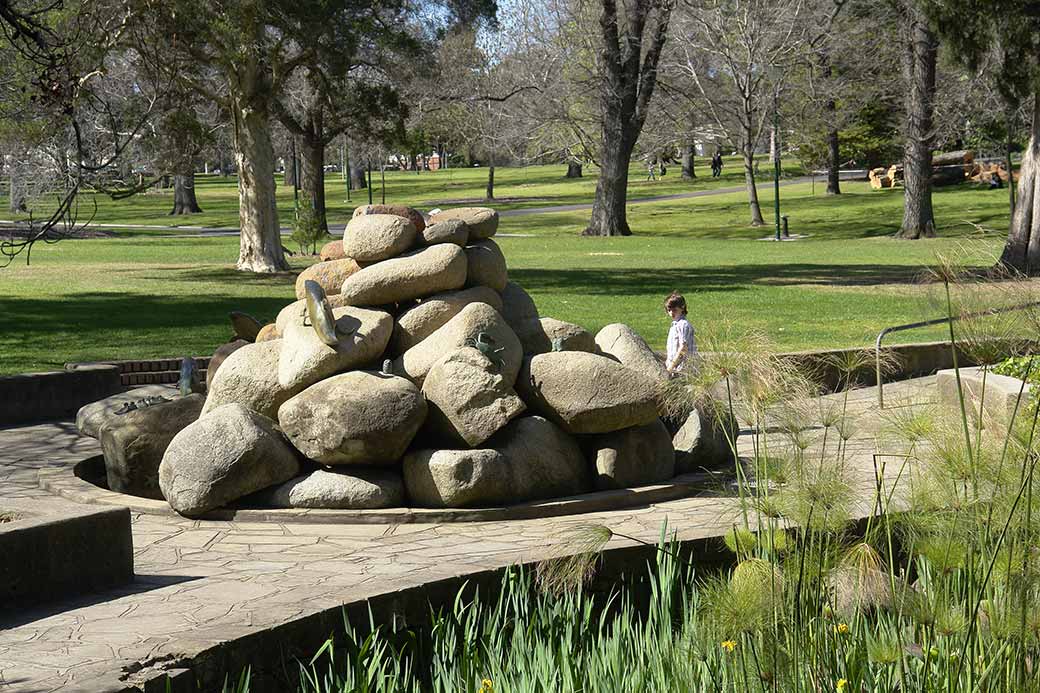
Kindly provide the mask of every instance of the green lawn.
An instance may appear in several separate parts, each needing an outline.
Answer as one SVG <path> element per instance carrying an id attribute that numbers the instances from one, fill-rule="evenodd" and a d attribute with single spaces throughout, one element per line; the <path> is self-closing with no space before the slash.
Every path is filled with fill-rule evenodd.
<path id="1" fill-rule="evenodd" d="M 195 178 L 202 214 L 171 217 L 172 190 L 151 190 L 125 200 L 113 201 L 106 195 L 83 194 L 80 198 L 80 220 L 92 218 L 95 223 L 226 227 L 239 225 L 237 179 L 231 176 L 200 175 Z M 565 179 L 566 166 L 542 165 L 529 167 L 496 169 L 495 207 L 500 210 L 591 202 L 595 189 L 597 169 L 588 166 L 582 179 Z M 387 171 L 385 197 L 387 203 L 406 203 L 427 211 L 435 207 L 484 204 L 487 168 L 469 168 L 416 173 Z M 647 181 L 645 166 L 638 162 L 631 167 L 629 197 L 633 199 L 739 185 L 743 185 L 743 172 L 736 157 L 727 159 L 723 177 L 711 179 L 707 159 L 699 160 L 698 178 L 692 181 L 681 181 L 679 166 L 669 167 L 667 176 L 656 181 Z M 368 190 L 353 191 L 348 203 L 341 173 L 326 173 L 326 203 L 330 223 L 344 223 L 356 205 L 368 203 Z M 291 225 L 293 218 L 293 189 L 285 186 L 281 174 L 276 177 L 280 218 L 283 225 Z M 376 170 L 373 174 L 373 199 L 377 204 L 383 200 L 383 190 Z M 802 175 L 802 170 L 794 163 L 784 169 L 787 176 Z M 771 170 L 764 166 L 762 186 L 770 182 Z M 134 233 L 149 235 L 157 231 L 139 230 Z M 6 209 L 6 198 L 0 197 L 0 208 Z M 44 209 L 36 209 L 38 219 Z"/>
<path id="2" fill-rule="evenodd" d="M 790 216 L 792 233 L 808 234 L 805 240 L 779 244 L 755 240 L 771 234 L 772 229 L 747 227 L 747 206 L 743 194 L 721 195 L 632 206 L 630 212 L 633 237 L 602 239 L 578 237 L 589 211 L 502 217 L 499 240 L 510 265 L 510 276 L 533 295 L 543 315 L 576 322 L 593 331 L 614 320 L 629 323 L 661 349 L 668 325 L 660 303 L 673 288 L 686 293 L 694 326 L 703 336 L 723 321 L 765 332 L 784 350 L 867 345 L 882 327 L 936 315 L 932 287 L 921 282 L 921 268 L 933 263 L 937 253 L 956 255 L 962 264 L 988 266 L 1001 249 L 1008 220 L 1005 195 L 964 186 L 935 192 L 940 239 L 910 242 L 887 238 L 899 224 L 902 199 L 898 191 L 870 191 L 865 184 L 846 184 L 844 196 L 827 197 L 807 184 L 782 188 L 783 211 Z M 236 273 L 237 238 L 168 238 L 132 235 L 117 238 L 68 241 L 36 249 L 31 267 L 16 263 L 0 272 L 0 371 L 7 373 L 52 369 L 68 361 L 207 354 L 230 335 L 226 313 L 241 309 L 268 320 L 292 297 L 293 276 L 259 277 Z M 762 201 L 767 213 L 772 211 L 771 187 L 762 186 Z M 291 260 L 297 271 L 314 260 L 299 255 Z M 907 334 L 908 341 L 938 336 L 927 331 Z M 521 173 L 504 169 L 500 177 L 510 181 Z M 420 187 L 416 200 L 434 193 Z M 992 230 L 980 233 L 974 223 Z M 203 206 L 215 206 L 204 195 Z"/>

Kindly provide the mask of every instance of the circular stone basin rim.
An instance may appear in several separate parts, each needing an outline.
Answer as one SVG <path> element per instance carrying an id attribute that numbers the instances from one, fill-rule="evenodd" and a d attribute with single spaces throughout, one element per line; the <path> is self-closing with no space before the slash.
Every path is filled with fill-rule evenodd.
<path id="1" fill-rule="evenodd" d="M 227 507 L 214 510 L 190 519 L 230 521 L 348 524 L 390 524 L 468 522 L 532 519 L 632 508 L 689 497 L 720 488 L 726 475 L 721 473 L 705 471 L 678 476 L 663 484 L 596 492 L 566 497 L 536 501 L 501 507 L 475 508 L 396 508 L 360 510 L 247 507 Z M 104 478 L 104 460 L 100 454 L 82 460 L 71 467 L 39 470 L 38 481 L 40 487 L 56 495 L 81 503 L 128 507 L 133 512 L 182 518 L 163 500 L 155 500 L 111 491 L 90 480 Z"/>

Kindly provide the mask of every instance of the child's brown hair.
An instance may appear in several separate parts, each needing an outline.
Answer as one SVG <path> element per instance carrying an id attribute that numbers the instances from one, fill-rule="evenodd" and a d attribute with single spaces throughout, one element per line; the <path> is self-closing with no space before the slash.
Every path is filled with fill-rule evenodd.
<path id="1" fill-rule="evenodd" d="M 681 294 L 674 290 L 665 300 L 664 306 L 666 310 L 671 310 L 678 307 L 682 312 L 684 316 L 688 313 L 685 299 Z"/>

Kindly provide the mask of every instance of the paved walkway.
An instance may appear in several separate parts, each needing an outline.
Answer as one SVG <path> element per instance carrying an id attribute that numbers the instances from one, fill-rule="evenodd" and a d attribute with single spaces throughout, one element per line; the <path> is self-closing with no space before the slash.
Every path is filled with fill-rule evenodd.
<path id="1" fill-rule="evenodd" d="M 351 602 L 433 581 L 559 555 L 562 529 L 594 522 L 647 541 L 656 541 L 665 520 L 682 540 L 721 535 L 735 520 L 738 508 L 733 498 L 695 497 L 645 507 L 562 518 L 486 523 L 386 525 L 285 524 L 201 521 L 136 514 L 132 524 L 137 579 L 127 587 L 62 603 L 0 616 L 0 693 L 18 691 L 107 690 L 101 681 L 140 681 L 168 662 L 190 657 L 216 645 Z M 0 430 L 0 510 L 5 499 L 30 499 L 41 512 L 69 503 L 38 488 L 37 471 L 71 463 L 99 452 L 97 441 L 80 436 L 72 423 L 62 422 Z M 862 498 L 858 512 L 867 513 L 874 480 L 872 454 L 877 448 L 878 419 L 873 388 L 853 393 L 849 410 L 859 413 L 855 436 L 849 442 L 849 463 Z M 886 386 L 886 400 L 931 393 L 931 378 Z M 607 548 L 627 546 L 628 542 L 614 538 Z M 741 436 L 741 448 L 748 450 L 751 436 Z"/>

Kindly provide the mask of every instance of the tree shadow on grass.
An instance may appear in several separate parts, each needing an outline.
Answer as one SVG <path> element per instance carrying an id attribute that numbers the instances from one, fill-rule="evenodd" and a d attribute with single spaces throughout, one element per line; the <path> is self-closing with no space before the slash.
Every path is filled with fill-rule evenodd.
<path id="1" fill-rule="evenodd" d="M 29 340 L 46 335 L 109 332 L 139 332 L 154 337 L 156 330 L 195 331 L 211 333 L 217 331 L 232 332 L 227 313 L 234 310 L 244 311 L 263 321 L 272 320 L 292 298 L 192 294 L 176 296 L 115 292 L 66 295 L 58 299 L 38 298 L 13 298 L 4 301 L 4 309 L 0 316 L 0 333 L 7 337 Z"/>
<path id="2" fill-rule="evenodd" d="M 919 268 L 911 266 L 868 265 L 768 264 L 738 266 L 664 269 L 658 268 L 598 268 L 550 270 L 544 269 L 509 269 L 510 279 L 529 291 L 540 293 L 558 291 L 599 296 L 668 293 L 678 285 L 705 292 L 725 292 L 740 291 L 750 285 L 784 286 L 801 285 L 828 286 L 868 286 L 885 284 L 912 285 L 928 283 L 928 279 Z"/>
<path id="3" fill-rule="evenodd" d="M 297 276 L 304 268 L 272 274 L 257 274 L 239 271 L 233 266 L 221 266 L 207 265 L 200 267 L 192 267 L 188 266 L 164 269 L 162 274 L 136 275 L 141 279 L 163 282 L 196 282 L 201 281 L 224 282 L 230 285 L 241 286 L 287 287 L 288 291 L 286 301 L 295 300 L 290 297 Z"/>

